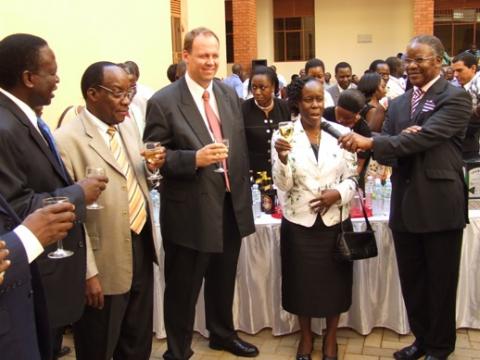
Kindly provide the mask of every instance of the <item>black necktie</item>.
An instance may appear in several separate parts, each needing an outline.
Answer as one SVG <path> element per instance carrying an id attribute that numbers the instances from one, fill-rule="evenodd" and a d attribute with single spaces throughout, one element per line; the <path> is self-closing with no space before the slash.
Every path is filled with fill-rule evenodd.
<path id="1" fill-rule="evenodd" d="M 47 143 L 59 166 L 62 171 L 63 176 L 66 177 L 65 168 L 64 170 L 63 162 L 54 141 L 53 136 L 47 124 L 39 117 L 37 117 L 37 123 L 40 131 Z"/>

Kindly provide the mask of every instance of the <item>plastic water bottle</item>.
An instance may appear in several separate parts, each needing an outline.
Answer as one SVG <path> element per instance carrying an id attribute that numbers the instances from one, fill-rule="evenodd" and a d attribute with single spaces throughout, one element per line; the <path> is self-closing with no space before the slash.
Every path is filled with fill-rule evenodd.
<path id="1" fill-rule="evenodd" d="M 384 186 L 383 197 L 384 205 L 383 203 L 384 210 L 385 211 L 383 211 L 385 215 L 388 215 L 390 211 L 390 202 L 392 190 L 392 185 L 390 179 L 387 179 L 385 184 Z"/>
<path id="2" fill-rule="evenodd" d="M 258 184 L 253 184 L 252 189 L 252 209 L 254 217 L 255 218 L 259 218 L 261 215 L 261 195 Z"/>
<path id="3" fill-rule="evenodd" d="M 372 197 L 372 202 L 373 214 L 374 216 L 378 216 L 383 214 L 383 189 L 380 178 L 376 178 L 374 183 L 374 187 Z"/>
<path id="4" fill-rule="evenodd" d="M 372 215 L 372 197 L 374 189 L 374 180 L 372 176 L 368 176 L 366 181 L 365 184 L 365 206 L 367 214 L 370 216 Z"/>

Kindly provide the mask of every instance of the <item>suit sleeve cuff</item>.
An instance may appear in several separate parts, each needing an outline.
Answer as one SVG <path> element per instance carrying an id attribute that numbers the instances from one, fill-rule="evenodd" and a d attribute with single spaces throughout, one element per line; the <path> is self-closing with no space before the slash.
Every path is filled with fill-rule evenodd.
<path id="1" fill-rule="evenodd" d="M 14 229 L 15 234 L 19 237 L 25 249 L 29 263 L 32 263 L 39 255 L 43 253 L 44 249 L 42 245 L 38 239 L 25 225 L 20 225 Z"/>

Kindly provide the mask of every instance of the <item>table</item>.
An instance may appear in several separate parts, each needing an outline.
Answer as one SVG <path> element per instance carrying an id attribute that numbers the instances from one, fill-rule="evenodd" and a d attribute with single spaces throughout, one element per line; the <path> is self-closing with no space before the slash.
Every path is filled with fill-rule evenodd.
<path id="1" fill-rule="evenodd" d="M 256 233 L 244 238 L 238 262 L 237 278 L 233 311 L 236 329 L 250 334 L 254 334 L 267 327 L 272 329 L 272 335 L 281 335 L 296 332 L 299 328 L 295 316 L 283 310 L 281 306 L 281 275 L 279 230 L 281 222 L 268 215 L 264 215 L 256 221 Z M 409 326 L 401 292 L 392 236 L 386 216 L 369 218 L 375 231 L 379 253 L 378 257 L 354 262 L 352 305 L 349 311 L 341 315 L 339 326 L 352 328 L 359 333 L 366 335 L 375 327 L 386 327 L 400 334 L 409 334 Z M 480 328 L 480 210 L 470 210 L 470 224 L 465 228 L 457 298 L 457 328 Z M 159 260 L 160 266 L 155 267 L 154 301 L 154 331 L 158 339 L 166 337 L 163 321 L 163 293 L 164 289 L 163 268 L 163 251 Z M 205 324 L 203 288 L 197 303 L 195 330 L 208 337 Z M 313 319 L 312 330 L 319 335 L 326 326 L 323 319 Z M 354 219 L 354 226 L 357 230 L 363 227 L 363 219 Z"/>

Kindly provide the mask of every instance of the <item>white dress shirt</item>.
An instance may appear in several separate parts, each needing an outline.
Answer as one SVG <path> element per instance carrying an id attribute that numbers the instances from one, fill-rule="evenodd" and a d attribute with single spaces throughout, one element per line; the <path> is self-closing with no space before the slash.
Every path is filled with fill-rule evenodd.
<path id="1" fill-rule="evenodd" d="M 335 138 L 322 130 L 317 161 L 309 139 L 299 118 L 294 124 L 294 134 L 291 143 L 292 149 L 288 155 L 287 164 L 282 164 L 273 145 L 280 136 L 278 131 L 274 132 L 272 139 L 272 173 L 274 182 L 280 191 L 283 216 L 291 222 L 307 227 L 313 226 L 317 216 L 321 216 L 325 225 L 330 226 L 340 223 L 340 206 L 343 206 L 342 217 L 344 221 L 349 215 L 349 204 L 355 193 L 356 183 L 353 178 L 356 174 L 356 155 L 340 148 Z M 328 211 L 322 215 L 312 212 L 309 202 L 320 195 L 321 191 L 327 189 L 336 189 L 340 194 L 340 201 L 332 205 Z M 351 130 L 336 123 L 328 122 L 343 134 Z"/>

